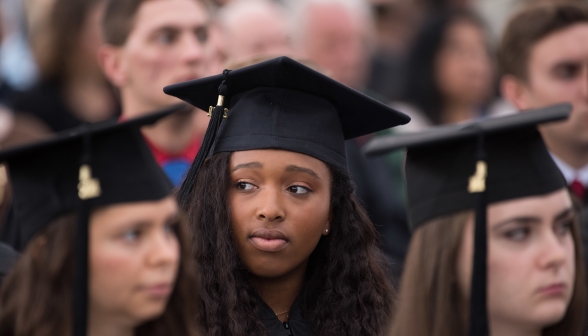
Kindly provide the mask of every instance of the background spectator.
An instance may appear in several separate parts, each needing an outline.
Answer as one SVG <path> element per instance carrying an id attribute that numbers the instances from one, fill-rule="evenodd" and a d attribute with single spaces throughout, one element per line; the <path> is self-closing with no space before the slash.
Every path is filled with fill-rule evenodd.
<path id="1" fill-rule="evenodd" d="M 374 46 L 374 27 L 370 8 L 366 2 L 361 0 L 301 0 L 290 2 L 291 7 L 293 39 L 294 47 L 301 58 L 308 59 L 327 71 L 331 77 L 351 87 L 361 91 L 365 89 L 369 68 L 369 59 Z"/>
<path id="2" fill-rule="evenodd" d="M 178 99 L 163 93 L 163 86 L 199 78 L 207 74 L 205 47 L 208 37 L 209 12 L 201 0 L 144 0 L 140 1 L 118 0 L 109 0 L 103 25 L 106 44 L 101 47 L 99 58 L 103 69 L 108 78 L 120 91 L 123 119 L 135 118 L 180 103 Z M 175 185 L 179 185 L 199 149 L 201 140 L 209 119 L 205 113 L 189 108 L 185 112 L 173 114 L 151 127 L 144 127 L 142 131 L 157 161 Z"/>
<path id="3" fill-rule="evenodd" d="M 103 42 L 100 30 L 100 23 L 104 5 L 102 0 L 56 0 L 43 29 L 33 39 L 33 48 L 41 76 L 40 82 L 30 89 L 15 96 L 11 103 L 15 111 L 28 114 L 39 119 L 52 131 L 57 132 L 76 126 L 83 122 L 94 122 L 113 117 L 117 112 L 117 104 L 113 93 L 99 67 L 96 56 L 98 48 Z"/>
<path id="4" fill-rule="evenodd" d="M 554 1 L 550 3 L 545 2 L 525 8 L 510 20 L 499 49 L 499 61 L 502 74 L 501 88 L 505 97 L 519 109 L 538 108 L 561 102 L 569 102 L 573 104 L 572 114 L 566 122 L 549 124 L 542 127 L 541 132 L 545 141 L 555 160 L 571 188 L 584 204 L 588 204 L 585 189 L 588 185 L 588 86 L 587 82 L 588 66 L 588 4 L 583 1 Z"/>
<path id="5" fill-rule="evenodd" d="M 408 71 L 402 102 L 409 104 L 395 106 L 415 117 L 415 122 L 408 127 L 413 129 L 419 126 L 416 122 L 421 122 L 423 127 L 430 124 L 456 123 L 483 116 L 486 112 L 487 103 L 492 96 L 494 79 L 492 59 L 490 53 L 488 37 L 481 20 L 471 12 L 463 10 L 451 10 L 436 14 L 429 19 L 417 37 L 409 56 Z"/>
<path id="6" fill-rule="evenodd" d="M 290 42 L 286 17 L 282 7 L 269 0 L 242 0 L 231 2 L 220 10 L 217 17 L 224 44 L 224 48 L 228 64 L 238 64 L 258 58 L 268 58 L 293 54 Z"/>

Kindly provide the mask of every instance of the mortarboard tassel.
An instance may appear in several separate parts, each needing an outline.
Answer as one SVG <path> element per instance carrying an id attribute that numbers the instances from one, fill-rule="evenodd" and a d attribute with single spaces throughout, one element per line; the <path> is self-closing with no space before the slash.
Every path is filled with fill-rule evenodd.
<path id="1" fill-rule="evenodd" d="M 231 70 L 224 70 L 223 73 L 224 78 L 218 89 L 219 95 L 217 105 L 213 108 L 211 105 L 208 114 L 211 118 L 204 139 L 196 157 L 193 162 L 179 190 L 177 198 L 181 209 L 187 210 L 189 197 L 193 189 L 199 171 L 206 158 L 207 158 L 216 138 L 216 134 L 219 128 L 223 118 L 227 118 L 227 110 L 224 106 L 224 100 L 227 93 L 227 83 L 228 75 Z"/>
<path id="2" fill-rule="evenodd" d="M 470 294 L 470 305 L 469 336 L 489 336 L 489 331 L 487 309 L 487 216 L 486 183 L 487 171 L 486 156 L 484 148 L 484 134 L 480 131 L 478 139 L 477 161 L 475 174 L 470 177 L 468 189 L 469 193 L 478 193 L 477 202 L 475 212 L 474 248 L 473 267 Z"/>
<path id="3" fill-rule="evenodd" d="M 84 135 L 84 150 L 81 159 L 81 164 L 79 174 L 78 195 L 81 201 L 77 213 L 75 265 L 74 277 L 73 318 L 73 336 L 85 336 L 87 328 L 88 292 L 88 260 L 89 238 L 89 225 L 90 205 L 88 200 L 100 196 L 101 192 L 99 181 L 92 177 L 91 166 L 91 141 L 89 133 Z"/>

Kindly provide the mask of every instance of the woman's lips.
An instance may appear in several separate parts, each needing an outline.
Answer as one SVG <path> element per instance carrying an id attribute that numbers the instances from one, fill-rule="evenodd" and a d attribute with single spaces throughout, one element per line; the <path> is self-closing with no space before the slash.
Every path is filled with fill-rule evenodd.
<path id="1" fill-rule="evenodd" d="M 558 296 L 563 295 L 567 287 L 565 283 L 556 283 L 551 285 L 540 288 L 539 291 L 540 294 L 550 296 Z"/>
<path id="2" fill-rule="evenodd" d="M 278 230 L 258 229 L 250 235 L 249 239 L 251 242 L 257 249 L 268 252 L 277 252 L 282 250 L 289 244 L 289 240 L 285 234 Z"/>
<path id="3" fill-rule="evenodd" d="M 168 283 L 162 283 L 160 284 L 148 286 L 143 286 L 141 289 L 151 297 L 159 299 L 163 299 L 168 297 L 170 295 L 173 288 L 172 284 Z"/>

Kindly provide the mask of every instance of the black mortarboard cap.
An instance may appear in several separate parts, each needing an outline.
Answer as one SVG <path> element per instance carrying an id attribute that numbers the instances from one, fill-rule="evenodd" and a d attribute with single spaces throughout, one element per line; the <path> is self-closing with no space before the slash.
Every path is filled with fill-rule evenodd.
<path id="1" fill-rule="evenodd" d="M 345 140 L 407 123 L 411 118 L 312 69 L 287 57 L 280 57 L 274 59 L 218 75 L 164 87 L 164 91 L 212 114 L 212 118 L 203 144 L 180 190 L 179 197 L 181 204 L 186 200 L 193 186 L 198 170 L 214 144 L 213 154 L 220 152 L 260 149 L 280 149 L 306 154 L 346 170 Z M 221 114 L 226 114 L 226 119 L 221 125 Z M 223 97 L 217 101 L 219 94 Z M 216 103 L 216 108 L 211 107 Z"/>
<path id="2" fill-rule="evenodd" d="M 364 152 L 368 155 L 379 155 L 396 149 L 407 148 L 406 165 L 405 170 L 406 174 L 410 225 L 413 230 L 435 218 L 467 210 L 475 210 L 476 215 L 474 240 L 475 248 L 470 303 L 470 336 L 488 336 L 488 328 L 486 298 L 487 261 L 486 214 L 487 204 L 513 199 L 547 194 L 566 187 L 565 180 L 550 155 L 536 126 L 543 123 L 567 119 L 571 110 L 571 104 L 560 104 L 545 108 L 503 117 L 486 119 L 463 124 L 441 126 L 422 132 L 410 134 L 376 138 L 365 145 Z"/>
<path id="3" fill-rule="evenodd" d="M 48 224 L 59 215 L 67 213 L 77 213 L 78 219 L 76 230 L 76 252 L 74 301 L 74 336 L 83 336 L 86 331 L 87 305 L 88 217 L 92 208 L 123 203 L 159 200 L 171 194 L 173 186 L 156 162 L 144 141 L 140 132 L 140 127 L 152 123 L 182 108 L 178 105 L 164 111 L 120 123 L 115 120 L 82 126 L 63 132 L 48 140 L 0 152 L 0 162 L 7 162 L 13 189 L 13 220 L 7 224 L 12 236 L 11 240 L 20 248 L 24 248 L 27 243 Z"/>

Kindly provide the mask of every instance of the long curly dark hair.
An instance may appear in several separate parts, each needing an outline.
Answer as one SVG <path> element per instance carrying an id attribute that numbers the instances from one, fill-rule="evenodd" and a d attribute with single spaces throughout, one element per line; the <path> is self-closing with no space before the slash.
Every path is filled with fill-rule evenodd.
<path id="1" fill-rule="evenodd" d="M 300 295 L 302 312 L 315 335 L 381 335 L 391 319 L 393 301 L 393 291 L 385 272 L 384 258 L 377 246 L 377 234 L 365 211 L 359 204 L 353 192 L 354 187 L 347 172 L 327 164 L 332 175 L 331 200 L 332 225 L 330 234 L 322 237 L 309 259 L 304 287 Z M 185 209 L 194 232 L 195 253 L 199 266 L 199 287 L 201 291 L 201 322 L 205 335 L 267 335 L 267 330 L 258 317 L 261 300 L 249 282 L 249 272 L 237 253 L 232 230 L 230 209 L 227 196 L 231 183 L 229 167 L 232 152 L 215 154 L 203 164 Z"/>

